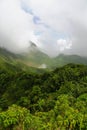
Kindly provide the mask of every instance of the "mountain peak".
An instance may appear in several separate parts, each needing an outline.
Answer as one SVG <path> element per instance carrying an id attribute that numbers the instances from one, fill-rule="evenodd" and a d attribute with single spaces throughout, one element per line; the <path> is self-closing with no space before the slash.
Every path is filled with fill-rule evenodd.
<path id="1" fill-rule="evenodd" d="M 34 52 L 38 50 L 39 50 L 37 46 L 34 42 L 30 41 L 30 43 L 29 41 L 30 45 L 28 49 L 29 52 L 33 52 L 32 51 Z"/>
<path id="2" fill-rule="evenodd" d="M 34 42 L 30 41 L 29 44 L 30 42 L 30 47 L 37 47 L 37 46 Z"/>

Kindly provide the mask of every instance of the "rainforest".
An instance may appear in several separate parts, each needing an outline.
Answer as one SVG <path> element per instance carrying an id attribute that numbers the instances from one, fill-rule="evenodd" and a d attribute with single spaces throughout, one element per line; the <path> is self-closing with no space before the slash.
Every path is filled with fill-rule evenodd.
<path id="1" fill-rule="evenodd" d="M 39 69 L 32 71 L 22 70 L 18 68 L 13 69 L 13 66 L 10 65 L 10 69 L 3 69 L 3 67 L 0 68 L 0 130 L 86 130 L 87 128 L 87 67 L 86 65 L 74 64 L 71 63 L 59 68 L 49 71 L 51 70 L 37 70 Z M 9 63 L 5 65 L 9 68 Z"/>

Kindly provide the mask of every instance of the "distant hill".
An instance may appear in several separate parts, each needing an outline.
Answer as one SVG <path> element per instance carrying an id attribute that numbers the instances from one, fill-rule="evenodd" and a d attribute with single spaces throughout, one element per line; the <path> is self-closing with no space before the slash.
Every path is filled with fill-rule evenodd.
<path id="1" fill-rule="evenodd" d="M 19 54 L 15 54 L 3 48 L 0 48 L 0 67 L 5 68 L 6 65 L 9 64 L 9 67 L 15 68 L 15 67 L 20 70 L 20 69 L 24 69 L 25 70 L 31 68 L 29 67 L 39 68 L 39 69 L 43 68 L 47 69 L 46 68 L 50 69 L 63 66 L 70 63 L 80 64 L 84 64 L 87 65 L 87 59 L 86 57 L 82 57 L 77 55 L 69 55 L 61 54 L 56 57 L 52 58 L 48 56 L 48 55 L 44 53 L 39 49 L 37 45 L 32 42 L 31 42 L 29 47 L 27 51 L 27 52 Z"/>
<path id="2" fill-rule="evenodd" d="M 48 56 L 48 55 L 44 53 L 39 49 L 37 45 L 32 42 L 31 41 L 30 46 L 27 52 L 21 55 L 22 57 L 23 63 L 29 66 L 31 66 L 39 68 L 42 66 L 43 69 L 43 65 L 48 68 L 54 68 L 63 66 L 70 63 L 81 64 L 85 64 L 86 66 L 87 62 L 87 58 L 86 57 L 82 57 L 77 55 L 69 55 L 61 54 L 53 58 Z"/>
<path id="3" fill-rule="evenodd" d="M 68 55 L 60 54 L 60 55 L 54 58 L 53 57 L 53 62 L 54 66 L 53 64 L 54 67 L 59 66 L 63 66 L 70 63 L 81 64 L 87 65 L 87 58 L 86 57 L 82 57 L 77 55 Z"/>

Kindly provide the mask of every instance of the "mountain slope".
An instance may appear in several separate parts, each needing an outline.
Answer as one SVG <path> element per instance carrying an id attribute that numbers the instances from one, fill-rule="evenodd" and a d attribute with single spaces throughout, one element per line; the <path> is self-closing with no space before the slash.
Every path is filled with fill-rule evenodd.
<path id="1" fill-rule="evenodd" d="M 19 70 L 21 69 L 17 66 L 17 61 L 16 61 L 18 57 L 16 56 L 18 55 L 14 54 L 3 48 L 0 48 L 0 68 L 3 69 L 8 70 L 6 71 L 13 70 L 11 71 Z"/>
<path id="2" fill-rule="evenodd" d="M 23 55 L 22 56 L 24 57 L 22 57 L 25 62 L 25 64 L 35 67 L 39 67 L 38 68 L 41 66 L 46 66 L 48 68 L 53 68 L 60 67 L 69 63 L 83 64 L 87 64 L 87 59 L 86 57 L 82 57 L 77 55 L 69 55 L 61 54 L 56 57 L 52 58 L 50 57 L 46 54 L 41 51 L 38 47 L 38 46 L 31 42 L 28 52 L 27 52 Z"/>
<path id="3" fill-rule="evenodd" d="M 35 44 L 31 42 L 30 46 L 27 52 L 23 54 L 22 55 L 22 59 L 23 59 L 25 64 L 35 67 L 39 68 L 39 66 L 43 65 L 41 64 L 46 64 L 48 66 L 50 62 L 51 64 L 52 60 L 47 54 L 46 54 L 41 51 L 37 46 L 36 44 L 35 46 Z"/>
<path id="4" fill-rule="evenodd" d="M 23 70 L 24 71 L 28 70 L 26 71 L 39 72 L 43 72 L 43 70 L 35 68 L 31 66 L 28 66 L 27 63 L 24 63 L 24 60 L 22 55 L 11 53 L 13 52 L 10 52 L 7 50 L 3 48 L 0 48 L 0 70 L 4 70 L 12 73 L 17 72 Z"/>
<path id="5" fill-rule="evenodd" d="M 82 57 L 77 55 L 68 55 L 60 54 L 60 55 L 54 58 L 53 60 L 56 68 L 56 66 L 61 66 L 71 63 L 79 64 L 83 64 L 87 65 L 87 58 L 86 57 Z"/>
<path id="6" fill-rule="evenodd" d="M 52 58 L 50 57 L 46 54 L 41 51 L 35 44 L 31 42 L 31 44 L 28 50 L 27 51 L 27 52 L 19 54 L 15 54 L 6 50 L 7 49 L 0 48 L 0 67 L 5 68 L 6 68 L 7 65 L 9 65 L 9 67 L 15 68 L 15 67 L 20 70 L 20 68 L 24 70 L 31 68 L 29 67 L 40 68 L 54 68 L 63 66 L 69 63 L 82 64 L 83 64 L 87 65 L 87 59 L 86 57 L 82 57 L 77 55 L 68 55 L 60 54 L 59 56 Z"/>

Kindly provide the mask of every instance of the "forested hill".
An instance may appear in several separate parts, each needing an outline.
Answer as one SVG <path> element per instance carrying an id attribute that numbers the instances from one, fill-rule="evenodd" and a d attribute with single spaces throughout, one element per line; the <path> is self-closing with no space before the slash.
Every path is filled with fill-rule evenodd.
<path id="1" fill-rule="evenodd" d="M 24 64 L 26 63 L 22 61 L 24 61 L 23 56 L 19 54 L 15 54 L 9 51 L 4 48 L 0 48 L 0 71 L 2 71 L 2 70 L 7 72 L 10 73 L 14 73 L 22 71 L 26 71 L 33 72 L 41 73 L 45 70 L 34 68 L 36 67 L 29 66 L 26 64 Z"/>
<path id="2" fill-rule="evenodd" d="M 23 70 L 27 70 L 31 67 L 38 68 L 51 69 L 55 69 L 56 67 L 60 67 L 70 63 L 81 64 L 87 65 L 87 59 L 86 57 L 82 57 L 77 55 L 69 55 L 61 54 L 55 57 L 50 57 L 46 54 L 41 51 L 34 43 L 31 43 L 31 46 L 29 48 L 27 52 L 18 54 L 15 54 L 3 48 L 0 48 L 0 66 L 7 70 L 7 67 L 9 71 L 10 69 L 8 68 L 13 68 L 13 71 L 17 69 L 18 70 L 22 69 Z"/>
<path id="3" fill-rule="evenodd" d="M 59 68 L 57 68 L 51 72 L 47 71 L 43 72 L 44 73 L 39 73 L 28 71 L 21 70 L 19 71 L 13 72 L 13 70 L 6 71 L 6 69 L 0 69 L 0 130 L 53 130 L 87 130 L 87 66 L 83 65 L 68 64 L 63 67 Z"/>

